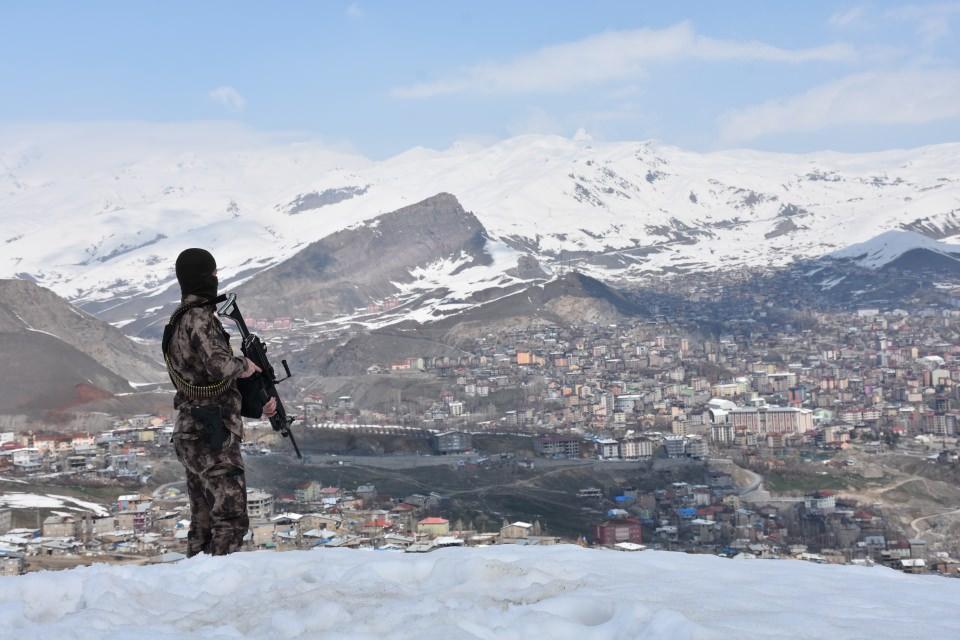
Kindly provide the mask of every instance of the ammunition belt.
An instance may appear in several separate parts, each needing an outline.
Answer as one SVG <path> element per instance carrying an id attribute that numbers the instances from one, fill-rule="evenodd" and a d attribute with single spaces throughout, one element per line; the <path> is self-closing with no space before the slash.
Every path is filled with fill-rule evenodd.
<path id="1" fill-rule="evenodd" d="M 194 385 L 177 372 L 173 366 L 166 351 L 166 345 L 164 345 L 163 354 L 168 374 L 175 388 L 191 400 L 203 400 L 215 398 L 223 393 L 228 387 L 231 381 L 229 378 L 209 385 Z M 171 336 L 180 319 L 188 310 L 206 305 L 198 304 L 190 304 L 179 307 L 170 318 L 169 325 L 171 329 Z"/>

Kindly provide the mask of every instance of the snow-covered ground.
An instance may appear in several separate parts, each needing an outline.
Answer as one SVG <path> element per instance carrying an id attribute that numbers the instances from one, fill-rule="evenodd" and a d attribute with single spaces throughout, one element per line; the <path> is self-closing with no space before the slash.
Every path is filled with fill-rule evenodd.
<path id="1" fill-rule="evenodd" d="M 45 508 L 50 509 L 65 508 L 77 511 L 88 511 L 98 516 L 105 516 L 109 514 L 108 510 L 101 505 L 67 496 L 53 494 L 41 495 L 29 493 L 13 492 L 0 494 L 0 507 L 8 507 L 21 509 L 34 508 Z"/>
<path id="2" fill-rule="evenodd" d="M 421 640 L 540 638 L 559 640 L 786 638 L 960 638 L 960 581 L 932 576 L 911 576 L 883 568 L 817 565 L 795 561 L 734 560 L 663 552 L 626 553 L 569 546 L 546 547 L 498 546 L 481 549 L 445 549 L 424 555 L 342 550 L 243 553 L 225 558 L 199 557 L 176 564 L 141 567 L 104 565 L 62 572 L 0 578 L 0 625 L 6 637 L 128 639 L 307 638 L 356 639 L 417 638 Z"/>

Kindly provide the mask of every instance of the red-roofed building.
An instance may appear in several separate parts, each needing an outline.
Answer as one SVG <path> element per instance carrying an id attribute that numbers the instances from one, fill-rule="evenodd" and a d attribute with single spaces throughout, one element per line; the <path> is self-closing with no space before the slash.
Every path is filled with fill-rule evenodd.
<path id="1" fill-rule="evenodd" d="M 420 535 L 426 535 L 432 537 L 440 536 L 449 534 L 449 521 L 443 518 L 435 517 L 428 517 L 421 520 L 417 523 L 417 533 Z"/>

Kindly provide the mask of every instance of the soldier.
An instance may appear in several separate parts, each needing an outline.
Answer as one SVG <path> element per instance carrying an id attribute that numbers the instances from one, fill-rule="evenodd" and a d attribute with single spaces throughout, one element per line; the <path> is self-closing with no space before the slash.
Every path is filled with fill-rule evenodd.
<path id="1" fill-rule="evenodd" d="M 261 370 L 247 358 L 234 356 L 226 333 L 216 315 L 216 303 L 218 283 L 216 262 L 210 253 L 202 249 L 191 248 L 182 252 L 176 260 L 176 273 L 182 295 L 182 303 L 174 313 L 165 332 L 163 349 L 168 371 L 176 389 L 174 406 L 178 411 L 174 436 L 175 451 L 186 472 L 186 481 L 191 511 L 191 523 L 188 535 L 188 557 L 203 552 L 215 555 L 224 555 L 239 550 L 249 527 L 244 469 L 240 446 L 243 436 L 240 395 L 235 379 L 248 377 Z M 264 407 L 263 416 L 270 417 L 276 411 L 276 400 L 272 399 Z"/>

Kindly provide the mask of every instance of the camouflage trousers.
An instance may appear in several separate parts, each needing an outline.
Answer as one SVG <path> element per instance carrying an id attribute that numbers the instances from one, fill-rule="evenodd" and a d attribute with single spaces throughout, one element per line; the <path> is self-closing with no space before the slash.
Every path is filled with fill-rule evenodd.
<path id="1" fill-rule="evenodd" d="M 191 511 L 191 522 L 188 534 L 188 558 L 202 552 L 214 555 L 224 555 L 240 550 L 249 528 L 244 471 L 239 438 L 231 433 L 221 449 L 216 451 L 202 439 L 174 436 L 175 451 L 186 472 L 186 482 Z"/>

